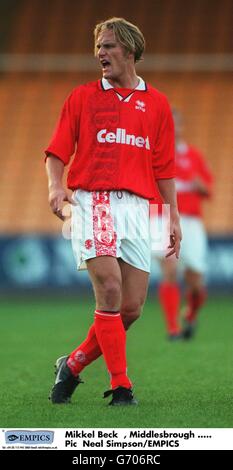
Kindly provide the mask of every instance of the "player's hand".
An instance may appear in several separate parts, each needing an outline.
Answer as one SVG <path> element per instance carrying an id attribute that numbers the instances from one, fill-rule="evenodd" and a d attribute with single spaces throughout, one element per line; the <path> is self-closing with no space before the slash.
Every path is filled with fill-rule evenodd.
<path id="1" fill-rule="evenodd" d="M 49 202 L 52 212 L 59 218 L 63 221 L 65 220 L 65 217 L 62 212 L 63 207 L 63 203 L 66 201 L 72 205 L 76 205 L 75 201 L 72 199 L 72 195 L 65 191 L 63 187 L 54 187 L 49 189 Z"/>
<path id="2" fill-rule="evenodd" d="M 166 255 L 166 259 L 174 254 L 178 260 L 179 257 L 181 240 L 182 240 L 182 234 L 180 225 L 179 216 L 178 212 L 176 210 L 174 211 L 171 210 L 170 217 L 170 243 L 168 247 L 169 251 Z"/>
<path id="3" fill-rule="evenodd" d="M 192 181 L 192 190 L 198 193 L 203 196 L 209 196 L 210 194 L 210 190 L 208 186 L 200 177 L 196 176 Z"/>

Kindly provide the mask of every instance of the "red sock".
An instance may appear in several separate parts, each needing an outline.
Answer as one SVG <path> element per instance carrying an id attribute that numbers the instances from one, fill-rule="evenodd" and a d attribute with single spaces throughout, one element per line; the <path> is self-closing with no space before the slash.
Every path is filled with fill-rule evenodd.
<path id="1" fill-rule="evenodd" d="M 165 316 L 167 327 L 169 334 L 176 334 L 180 332 L 180 327 L 178 321 L 179 310 L 180 304 L 180 291 L 178 285 L 172 283 L 164 282 L 159 285 L 159 300 L 162 306 Z"/>
<path id="2" fill-rule="evenodd" d="M 132 384 L 127 376 L 126 349 L 126 335 L 120 313 L 115 313 L 96 310 L 95 313 L 95 328 L 97 339 L 102 350 L 107 367 L 111 377 L 111 385 L 112 389 L 122 386 L 128 388 L 130 388 Z"/>
<path id="3" fill-rule="evenodd" d="M 81 345 L 77 348 L 69 355 L 69 359 L 67 360 L 67 364 L 72 371 L 73 375 L 77 376 L 86 366 L 98 358 L 102 354 L 95 332 L 95 328 L 94 323 L 89 329 L 87 337 Z"/>
<path id="4" fill-rule="evenodd" d="M 187 311 L 185 318 L 188 322 L 192 322 L 196 320 L 199 310 L 206 300 L 207 296 L 207 292 L 205 288 L 204 287 L 197 291 L 189 291 L 186 296 L 188 306 Z"/>

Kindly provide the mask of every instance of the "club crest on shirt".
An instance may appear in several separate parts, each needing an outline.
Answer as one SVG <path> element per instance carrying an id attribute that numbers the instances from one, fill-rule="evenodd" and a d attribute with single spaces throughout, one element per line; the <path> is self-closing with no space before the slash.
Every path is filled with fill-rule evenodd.
<path id="1" fill-rule="evenodd" d="M 140 111 L 145 112 L 146 108 L 145 110 L 145 103 L 143 101 L 137 100 L 135 105 L 135 109 L 138 110 L 142 110 Z"/>

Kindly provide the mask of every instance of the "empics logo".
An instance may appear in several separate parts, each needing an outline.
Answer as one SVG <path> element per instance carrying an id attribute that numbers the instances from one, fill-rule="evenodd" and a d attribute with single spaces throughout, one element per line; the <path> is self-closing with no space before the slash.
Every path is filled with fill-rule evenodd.
<path id="1" fill-rule="evenodd" d="M 6 431 L 5 434 L 5 440 L 6 444 L 12 444 L 13 442 L 16 444 L 32 445 L 45 444 L 52 444 L 54 439 L 54 432 L 52 431 L 45 431 L 39 430 L 41 431 L 19 430 L 15 430 L 11 431 Z"/>
<path id="2" fill-rule="evenodd" d="M 19 436 L 15 435 L 16 434 L 11 434 L 9 435 L 8 436 L 8 441 L 13 442 L 18 439 L 19 439 Z"/>
<path id="3" fill-rule="evenodd" d="M 130 145 L 135 146 L 141 148 L 145 148 L 149 150 L 150 150 L 150 145 L 148 136 L 145 138 L 141 136 L 136 136 L 132 134 L 128 134 L 126 133 L 126 129 L 117 128 L 116 133 L 112 132 L 107 132 L 107 129 L 103 129 L 98 132 L 97 135 L 97 141 L 100 143 L 116 143 Z"/>

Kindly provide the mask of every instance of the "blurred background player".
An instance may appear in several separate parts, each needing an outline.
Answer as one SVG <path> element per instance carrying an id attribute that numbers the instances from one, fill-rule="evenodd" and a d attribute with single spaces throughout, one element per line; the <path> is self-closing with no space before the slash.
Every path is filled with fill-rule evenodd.
<path id="1" fill-rule="evenodd" d="M 184 140 L 183 133 L 184 133 L 183 118 L 181 114 L 177 109 L 173 109 L 173 115 L 175 127 L 176 180 L 178 206 L 181 218 L 181 223 L 183 238 L 179 263 L 175 257 L 165 258 L 160 258 L 160 263 L 162 274 L 162 280 L 159 286 L 159 300 L 163 310 L 167 328 L 168 336 L 171 340 L 180 338 L 189 339 L 192 337 L 195 331 L 197 316 L 206 299 L 207 295 L 204 279 L 207 260 L 207 235 L 202 220 L 202 202 L 211 195 L 212 183 L 212 175 L 200 151 L 190 145 Z M 180 319 L 181 290 L 178 280 L 179 267 L 184 268 L 184 283 L 186 306 L 183 321 L 183 328 L 181 330 Z"/>
<path id="2" fill-rule="evenodd" d="M 165 96 L 144 82 L 136 73 L 135 64 L 142 56 L 145 42 L 141 31 L 134 25 L 121 18 L 111 18 L 95 27 L 95 52 L 102 70 L 102 79 L 75 88 L 65 102 L 58 124 L 46 152 L 47 158 L 46 163 L 49 185 L 49 201 L 53 213 L 63 220 L 62 207 L 64 201 L 76 202 L 72 209 L 72 244 L 78 270 L 85 260 L 96 298 L 95 319 L 85 340 L 71 353 L 56 360 L 56 379 L 51 394 L 52 403 L 68 403 L 80 380 L 79 373 L 88 365 L 103 354 L 111 380 L 111 389 L 104 396 L 112 395 L 111 405 L 136 405 L 132 390 L 132 383 L 127 374 L 126 349 L 126 330 L 139 317 L 146 297 L 150 268 L 149 209 L 148 199 L 155 198 L 156 181 L 163 199 L 170 205 L 171 227 L 169 246 L 169 255 L 179 255 L 181 235 L 175 189 L 174 126 L 170 108 Z M 68 175 L 68 188 L 74 191 L 72 200 L 63 186 L 62 179 L 65 167 L 75 152 Z M 147 234 L 134 232 L 138 222 L 137 213 L 139 209 Z M 125 215 L 128 226 L 127 232 L 120 233 Z M 81 230 L 80 219 L 84 223 Z"/>

